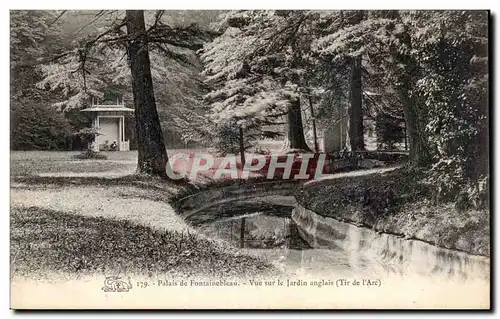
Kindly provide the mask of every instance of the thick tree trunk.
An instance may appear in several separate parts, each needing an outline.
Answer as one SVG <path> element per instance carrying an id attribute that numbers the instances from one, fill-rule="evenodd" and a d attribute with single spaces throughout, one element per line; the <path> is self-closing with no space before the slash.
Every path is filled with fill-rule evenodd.
<path id="1" fill-rule="evenodd" d="M 128 49 L 128 55 L 132 78 L 132 88 L 134 98 L 137 140 L 138 148 L 138 162 L 137 173 L 165 177 L 166 175 L 166 165 L 168 160 L 161 127 L 156 107 L 150 63 L 147 40 L 145 36 L 146 31 L 145 27 L 144 12 L 141 10 L 126 10 L 127 28 L 127 32 L 133 40 L 130 43 Z"/>
<path id="2" fill-rule="evenodd" d="M 410 96 L 410 91 L 414 86 L 414 79 L 411 77 L 418 73 L 418 69 L 415 62 L 409 56 L 402 53 L 395 49 L 392 54 L 395 58 L 395 63 L 403 64 L 405 67 L 405 72 L 399 72 L 394 75 L 398 78 L 395 82 L 399 84 L 396 87 L 403 105 L 403 110 L 410 151 L 410 164 L 413 166 L 425 166 L 429 164 L 430 154 L 427 139 L 425 132 L 425 125 L 422 120 L 423 116 L 416 100 Z M 408 31 L 399 34 L 399 39 L 401 43 L 411 49 L 412 43 Z M 388 11 L 388 18 L 401 20 L 399 11 Z"/>
<path id="3" fill-rule="evenodd" d="M 319 148 L 317 136 L 317 132 L 315 115 L 313 103 L 313 98 L 311 92 L 309 92 L 309 99 L 310 111 L 312 119 L 313 134 L 314 144 L 314 150 L 317 154 L 319 152 Z"/>
<path id="4" fill-rule="evenodd" d="M 297 98 L 290 101 L 287 112 L 287 125 L 285 139 L 283 148 L 285 151 L 292 150 L 298 150 L 306 152 L 310 152 L 311 151 L 307 144 L 305 140 L 303 127 L 301 109 L 300 104 L 300 100 L 301 99 Z"/>
<path id="5" fill-rule="evenodd" d="M 363 123 L 362 100 L 362 84 L 361 61 L 361 57 L 357 57 L 352 60 L 351 80 L 350 87 L 351 105 L 349 111 L 349 140 L 351 151 L 359 151 L 365 149 L 364 140 Z"/>
<path id="6" fill-rule="evenodd" d="M 424 128 L 421 123 L 416 103 L 408 94 L 408 85 L 404 85 L 399 89 L 400 93 L 399 94 L 403 103 L 403 111 L 405 119 L 405 123 L 410 146 L 410 163 L 414 166 L 425 166 L 429 161 L 429 153 L 424 132 Z"/>
<path id="7" fill-rule="evenodd" d="M 243 127 L 240 126 L 239 129 L 239 144 L 240 154 L 241 164 L 243 168 L 245 164 L 245 155 L 244 138 L 244 134 Z"/>

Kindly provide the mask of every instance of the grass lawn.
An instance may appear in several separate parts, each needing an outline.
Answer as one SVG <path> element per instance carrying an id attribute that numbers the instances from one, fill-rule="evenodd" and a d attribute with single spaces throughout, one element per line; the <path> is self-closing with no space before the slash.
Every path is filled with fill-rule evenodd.
<path id="1" fill-rule="evenodd" d="M 76 160 L 71 157 L 78 152 L 11 152 L 10 230 L 11 242 L 11 276 L 53 278 L 115 273 L 119 271 L 142 276 L 261 276 L 277 273 L 277 269 L 267 261 L 247 254 L 223 242 L 208 238 L 187 224 L 174 210 L 168 202 L 181 191 L 186 192 L 187 187 L 159 180 L 133 176 L 114 178 L 102 178 L 119 171 L 126 174 L 135 172 L 136 152 L 109 152 L 108 160 Z M 69 172 L 102 172 L 104 177 L 82 176 L 39 176 L 43 173 Z"/>
<path id="2" fill-rule="evenodd" d="M 464 211 L 457 210 L 454 203 L 443 203 L 436 206 L 430 201 L 431 195 L 428 188 L 418 183 L 420 176 L 418 172 L 411 172 L 402 168 L 393 171 L 363 176 L 346 177 L 327 180 L 307 185 L 297 194 L 297 201 L 307 208 L 319 214 L 372 228 L 378 231 L 402 235 L 408 238 L 420 239 L 439 246 L 466 251 L 475 254 L 490 256 L 490 232 L 489 211 L 469 209 Z"/>
<path id="3" fill-rule="evenodd" d="M 135 224 L 126 220 L 114 220 L 101 217 L 88 217 L 35 207 L 27 208 L 14 207 L 11 211 L 11 270 L 17 275 L 32 277 L 43 276 L 48 273 L 76 274 L 83 275 L 99 273 L 108 274 L 119 272 L 129 274 L 138 274 L 154 277 L 165 275 L 174 277 L 195 275 L 200 276 L 252 276 L 275 271 L 271 265 L 253 257 L 237 253 L 236 249 L 223 246 L 208 239 L 197 236 L 196 232 L 185 231 L 181 232 L 155 230 L 150 227 Z"/>
<path id="4" fill-rule="evenodd" d="M 106 160 L 79 160 L 72 157 L 80 152 L 25 151 L 10 151 L 10 175 L 13 177 L 45 174 L 84 173 L 103 173 L 107 172 L 114 173 L 120 173 L 124 175 L 133 173 L 136 170 L 137 156 L 137 151 L 123 152 L 101 152 L 109 158 Z"/>
<path id="5" fill-rule="evenodd" d="M 36 175 L 65 176 L 85 176 L 86 174 L 90 176 L 109 177 L 126 176 L 135 172 L 137 165 L 137 151 L 131 151 L 99 152 L 107 156 L 106 160 L 87 159 L 83 160 L 74 158 L 74 156 L 81 153 L 77 151 L 10 151 L 10 173 L 11 177 Z M 197 150 L 173 149 L 167 149 L 169 157 L 178 152 L 193 152 Z"/>

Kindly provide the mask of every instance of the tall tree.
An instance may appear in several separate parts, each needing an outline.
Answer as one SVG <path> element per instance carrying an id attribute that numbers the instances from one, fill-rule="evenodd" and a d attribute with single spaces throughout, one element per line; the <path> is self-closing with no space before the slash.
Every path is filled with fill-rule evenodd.
<path id="1" fill-rule="evenodd" d="M 349 142 L 351 150 L 355 151 L 364 150 L 365 146 L 364 144 L 363 115 L 363 102 L 362 69 L 362 55 L 360 55 L 349 59 L 351 68 L 350 89 L 350 96 L 351 102 L 349 110 Z M 358 24 L 363 20 L 364 16 L 363 11 L 355 11 L 350 18 L 347 19 L 347 24 L 352 25 Z"/>
<path id="2" fill-rule="evenodd" d="M 342 94 L 339 90 L 340 82 L 348 83 L 347 132 L 348 137 L 346 143 L 347 148 L 351 150 L 365 150 L 363 122 L 364 118 L 363 105 L 363 60 L 362 52 L 358 52 L 354 55 L 345 55 L 338 52 L 324 50 L 320 47 L 326 42 L 331 41 L 334 37 L 344 35 L 345 31 L 361 23 L 365 17 L 364 11 L 331 11 L 325 12 L 320 16 L 318 23 L 321 28 L 318 33 L 318 39 L 313 45 L 313 51 L 320 53 L 319 56 L 324 69 L 326 67 L 330 74 L 324 74 L 327 81 L 323 81 L 323 85 L 325 89 L 333 94 L 338 95 Z M 345 106 L 341 104 L 336 107 L 341 114 L 344 114 L 343 110 Z M 343 121 L 342 115 L 338 120 Z"/>
<path id="3" fill-rule="evenodd" d="M 307 144 L 305 139 L 302 118 L 302 112 L 301 107 L 300 98 L 296 98 L 291 100 L 287 108 L 287 116 L 286 133 L 283 148 L 285 150 L 300 150 L 304 151 L 310 150 Z"/>
<path id="4" fill-rule="evenodd" d="M 413 165 L 420 166 L 425 166 L 429 164 L 430 156 L 425 128 L 425 112 L 415 95 L 411 93 L 416 83 L 416 79 L 419 74 L 419 67 L 417 62 L 411 54 L 412 49 L 411 30 L 404 23 L 401 16 L 401 12 L 389 12 L 386 16 L 394 22 L 389 22 L 389 31 L 393 24 L 397 24 L 401 27 L 400 32 L 394 32 L 394 36 L 397 40 L 400 46 L 399 48 L 395 46 L 390 46 L 389 49 L 394 60 L 395 65 L 400 65 L 405 66 L 396 71 L 393 69 L 392 74 L 396 80 L 395 87 L 402 102 L 405 121 L 410 143 L 410 160 Z"/>
<path id="5" fill-rule="evenodd" d="M 221 117 L 221 113 L 227 118 L 238 118 L 245 121 L 258 122 L 265 125 L 273 125 L 279 117 L 286 115 L 284 150 L 309 151 L 304 134 L 301 105 L 301 94 L 305 89 L 302 77 L 307 71 L 302 59 L 302 48 L 299 44 L 299 38 L 304 39 L 306 33 L 303 28 L 306 20 L 306 11 L 269 11 L 246 11 L 230 12 L 221 19 L 225 29 L 224 34 L 205 47 L 202 57 L 205 63 L 205 74 L 215 90 L 207 96 L 213 108 L 216 117 Z"/>
<path id="6" fill-rule="evenodd" d="M 132 87 L 135 109 L 136 129 L 138 145 L 138 165 L 137 169 L 138 173 L 163 177 L 166 176 L 166 164 L 168 159 L 164 142 L 163 135 L 156 107 L 149 55 L 148 43 L 143 10 L 126 10 L 126 19 L 127 33 L 129 36 L 128 56 L 132 78 Z"/>
<path id="7" fill-rule="evenodd" d="M 126 101 L 132 96 L 136 110 L 136 136 L 138 140 L 138 173 L 152 175 L 165 176 L 167 157 L 163 135 L 156 105 L 156 99 L 159 94 L 163 104 L 172 105 L 172 100 L 181 100 L 186 107 L 175 105 L 163 114 L 169 115 L 168 120 L 172 125 L 186 127 L 186 118 L 203 122 L 202 116 L 188 106 L 199 103 L 195 94 L 185 94 L 197 90 L 201 85 L 191 69 L 186 73 L 181 64 L 191 66 L 193 55 L 192 51 L 200 48 L 207 39 L 208 33 L 201 30 L 195 25 L 170 27 L 162 21 L 164 11 L 156 11 L 150 18 L 150 24 L 146 25 L 145 13 L 141 11 L 119 12 L 101 11 L 96 14 L 96 19 L 103 16 L 113 17 L 110 21 L 99 27 L 97 34 L 92 33 L 79 40 L 77 46 L 61 55 L 55 60 L 41 66 L 45 78 L 38 83 L 39 87 L 61 92 L 66 98 L 55 105 L 65 109 L 80 108 L 85 106 L 92 97 L 103 97 L 110 92 L 129 92 L 125 95 Z M 153 81 L 158 85 L 160 93 L 155 96 Z M 188 74 L 192 76 L 190 84 L 186 85 Z M 197 129 L 191 129 L 189 135 L 196 134 Z M 176 88 L 165 93 L 165 88 Z M 177 81 L 173 87 L 171 81 Z M 193 89 L 185 89 L 190 85 Z"/>
<path id="8" fill-rule="evenodd" d="M 312 128 L 313 132 L 313 136 L 314 150 L 316 153 L 319 152 L 319 146 L 317 132 L 316 115 L 315 115 L 313 90 L 309 89 L 307 93 L 308 93 L 309 111 L 310 111 Z"/>
<path id="9" fill-rule="evenodd" d="M 365 146 L 364 144 L 363 113 L 362 100 L 363 94 L 362 80 L 361 55 L 352 59 L 351 66 L 350 93 L 350 97 L 351 101 L 349 111 L 349 135 L 350 147 L 352 151 L 357 151 L 364 150 Z"/>

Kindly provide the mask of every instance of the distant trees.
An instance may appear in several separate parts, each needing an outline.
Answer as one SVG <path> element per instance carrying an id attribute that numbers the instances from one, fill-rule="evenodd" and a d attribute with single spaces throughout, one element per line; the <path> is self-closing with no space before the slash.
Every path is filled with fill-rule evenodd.
<path id="1" fill-rule="evenodd" d="M 43 75 L 37 67 L 41 60 L 47 60 L 59 53 L 64 49 L 64 45 L 61 41 L 61 31 L 60 26 L 57 22 L 57 15 L 54 11 L 32 10 L 10 10 L 10 54 L 10 95 L 12 101 L 29 100 L 37 101 L 46 100 L 51 97 L 42 89 L 37 88 L 35 84 L 41 79 Z"/>
<path id="2" fill-rule="evenodd" d="M 207 78 L 207 82 L 215 88 L 206 97 L 211 106 L 214 121 L 234 121 L 239 125 L 251 126 L 249 125 L 271 126 L 284 124 L 282 118 L 286 117 L 285 141 L 284 150 L 310 150 L 304 138 L 301 107 L 301 94 L 305 92 L 304 76 L 307 72 L 301 45 L 298 39 L 304 40 L 306 31 L 306 16 L 304 11 L 240 11 L 230 12 L 223 17 L 221 23 L 224 33 L 212 42 L 206 45 L 201 56 L 205 66 L 204 74 Z"/>
<path id="3" fill-rule="evenodd" d="M 108 11 L 101 11 L 96 14 L 96 19 L 100 17 L 114 15 L 114 19 L 103 25 L 97 34 L 90 34 L 79 41 L 79 45 L 61 55 L 58 59 L 41 66 L 44 78 L 37 84 L 39 88 L 45 88 L 53 92 L 59 92 L 66 98 L 54 105 L 66 110 L 83 107 L 92 97 L 102 98 L 108 91 L 129 92 L 124 96 L 126 100 L 134 99 L 136 123 L 136 133 L 139 155 L 137 173 L 159 176 L 165 176 L 167 157 L 158 112 L 156 108 L 156 95 L 163 102 L 167 103 L 172 107 L 163 112 L 168 118 L 170 125 L 177 126 L 179 130 L 186 129 L 187 138 L 191 138 L 199 129 L 195 126 L 187 128 L 186 122 L 204 121 L 203 117 L 196 108 L 200 103 L 200 97 L 203 86 L 197 77 L 197 72 L 191 72 L 187 77 L 181 65 L 187 69 L 195 67 L 190 51 L 199 48 L 211 36 L 194 25 L 178 27 L 172 27 L 164 23 L 162 11 L 156 11 L 148 26 L 143 11 L 127 11 L 125 15 Z M 182 104 L 178 106 L 173 96 L 180 96 Z M 156 82 L 156 93 L 153 88 L 153 82 Z M 176 70 L 172 72 L 173 65 Z"/>
<path id="4" fill-rule="evenodd" d="M 18 150 L 53 150 L 67 147 L 71 126 L 64 116 L 49 106 L 55 97 L 44 90 L 36 87 L 36 82 L 42 79 L 42 72 L 36 67 L 40 59 L 50 57 L 62 50 L 62 45 L 56 41 L 60 39 L 60 29 L 56 22 L 57 16 L 55 12 L 31 10 L 27 11 L 10 11 L 11 20 L 10 37 L 10 92 L 11 148 Z M 45 45 L 51 42 L 56 43 L 52 46 Z"/>
<path id="5" fill-rule="evenodd" d="M 231 11 L 220 22 L 226 25 L 225 33 L 206 46 L 202 58 L 205 65 L 205 74 L 215 89 L 206 96 L 211 104 L 214 117 L 224 117 L 241 122 L 268 122 L 277 114 L 286 114 L 288 127 L 285 133 L 290 141 L 289 148 L 309 149 L 303 137 L 303 122 L 299 115 L 306 110 L 302 105 L 308 92 L 312 92 L 317 102 L 312 112 L 323 126 L 348 116 L 350 148 L 356 150 L 364 149 L 362 118 L 371 107 L 375 114 L 384 114 L 395 121 L 404 120 L 409 142 L 410 166 L 426 169 L 428 182 L 440 193 L 456 193 L 462 185 L 470 185 L 471 193 L 478 193 L 480 187 L 484 192 L 484 179 L 488 172 L 487 118 L 488 87 L 487 12 L 471 11 L 291 11 Z"/>
<path id="6" fill-rule="evenodd" d="M 61 113 L 56 110 L 49 105 L 43 104 L 30 100 L 25 100 L 21 101 L 11 101 L 11 131 L 10 136 L 11 148 L 15 150 L 48 150 L 67 149 L 71 133 L 71 126 Z"/>
<path id="7" fill-rule="evenodd" d="M 486 176 L 487 158 L 487 102 L 487 12 L 476 11 L 369 11 L 363 20 L 320 39 L 318 45 L 323 52 L 333 56 L 363 57 L 366 61 L 366 75 L 377 79 L 371 83 L 373 89 L 393 98 L 395 103 L 401 107 L 409 137 L 411 164 L 416 167 L 425 167 L 429 169 L 429 181 L 440 193 L 457 192 L 457 186 L 472 183 L 477 194 L 479 176 Z M 476 97 L 469 96 L 473 91 Z"/>

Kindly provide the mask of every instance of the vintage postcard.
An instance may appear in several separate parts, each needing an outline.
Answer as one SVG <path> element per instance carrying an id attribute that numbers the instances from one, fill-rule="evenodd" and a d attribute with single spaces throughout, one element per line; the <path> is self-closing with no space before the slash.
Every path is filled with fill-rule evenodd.
<path id="1" fill-rule="evenodd" d="M 10 10 L 10 308 L 14 309 L 490 309 L 490 251 L 489 11 L 481 10 L 114 10 Z"/>

